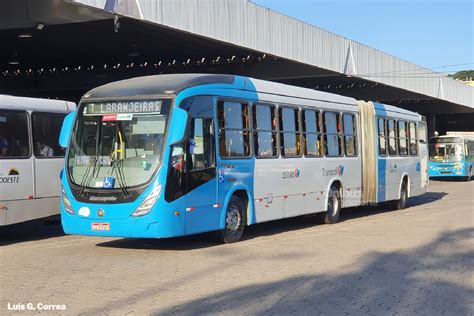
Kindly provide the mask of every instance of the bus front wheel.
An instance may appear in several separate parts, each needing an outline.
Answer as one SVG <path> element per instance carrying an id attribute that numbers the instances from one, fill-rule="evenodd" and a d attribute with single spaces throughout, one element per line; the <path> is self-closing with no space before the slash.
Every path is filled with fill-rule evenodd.
<path id="1" fill-rule="evenodd" d="M 226 213 L 225 218 L 225 224 L 224 228 L 220 232 L 220 239 L 225 243 L 234 243 L 240 240 L 243 234 L 245 226 L 245 222 L 244 204 L 240 198 L 234 195 L 230 200 Z"/>
<path id="2" fill-rule="evenodd" d="M 330 190 L 329 192 L 327 204 L 327 209 L 326 213 L 322 213 L 324 214 L 324 223 L 327 224 L 333 224 L 337 223 L 339 218 L 341 207 L 341 195 L 339 189 L 333 186 Z"/>

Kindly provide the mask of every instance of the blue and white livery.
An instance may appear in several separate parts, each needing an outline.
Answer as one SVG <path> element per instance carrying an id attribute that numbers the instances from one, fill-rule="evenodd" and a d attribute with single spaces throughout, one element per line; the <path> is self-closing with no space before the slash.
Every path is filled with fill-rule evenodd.
<path id="1" fill-rule="evenodd" d="M 245 226 L 283 218 L 318 213 L 327 224 L 337 222 L 341 208 L 388 201 L 396 208 L 404 208 L 409 197 L 425 193 L 428 184 L 427 162 L 426 124 L 418 114 L 386 105 L 361 101 L 332 94 L 239 76 L 203 74 L 176 74 L 136 78 L 108 84 L 90 91 L 82 98 L 78 111 L 65 119 L 60 139 L 61 146 L 68 148 L 62 180 L 62 222 L 65 233 L 104 236 L 163 238 L 217 231 L 224 242 L 231 243 L 240 240 Z"/>
<path id="2" fill-rule="evenodd" d="M 472 179 L 473 175 L 474 159 L 474 136 L 472 132 L 448 132 L 447 135 L 440 136 L 431 138 L 429 148 L 430 153 L 429 170 L 429 178 L 462 178 L 468 181 Z"/>

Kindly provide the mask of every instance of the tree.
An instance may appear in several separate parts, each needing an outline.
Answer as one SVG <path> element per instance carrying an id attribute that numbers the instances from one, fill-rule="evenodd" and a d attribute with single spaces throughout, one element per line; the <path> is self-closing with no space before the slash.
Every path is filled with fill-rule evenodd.
<path id="1" fill-rule="evenodd" d="M 462 80 L 466 80 L 471 79 L 469 80 L 474 80 L 474 70 L 462 70 L 464 71 L 460 71 L 456 72 L 453 76 L 453 79 Z"/>

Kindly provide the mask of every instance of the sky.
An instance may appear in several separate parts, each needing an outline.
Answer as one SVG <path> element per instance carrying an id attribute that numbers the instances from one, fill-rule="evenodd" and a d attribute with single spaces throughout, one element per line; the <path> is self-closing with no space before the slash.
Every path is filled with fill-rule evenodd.
<path id="1" fill-rule="evenodd" d="M 474 69 L 474 0 L 299 0 L 252 0 L 252 2 L 311 24 L 336 34 L 380 50 L 400 58 L 439 72 L 453 73 L 458 70 Z"/>

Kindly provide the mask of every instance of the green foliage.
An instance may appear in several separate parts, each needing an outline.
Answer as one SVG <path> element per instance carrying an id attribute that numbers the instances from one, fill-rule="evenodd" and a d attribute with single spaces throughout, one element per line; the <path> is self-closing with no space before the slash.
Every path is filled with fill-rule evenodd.
<path id="1" fill-rule="evenodd" d="M 471 78 L 474 80 L 474 70 L 462 70 L 464 71 L 459 71 L 454 74 L 453 77 L 455 79 L 461 80 L 465 80 Z"/>

